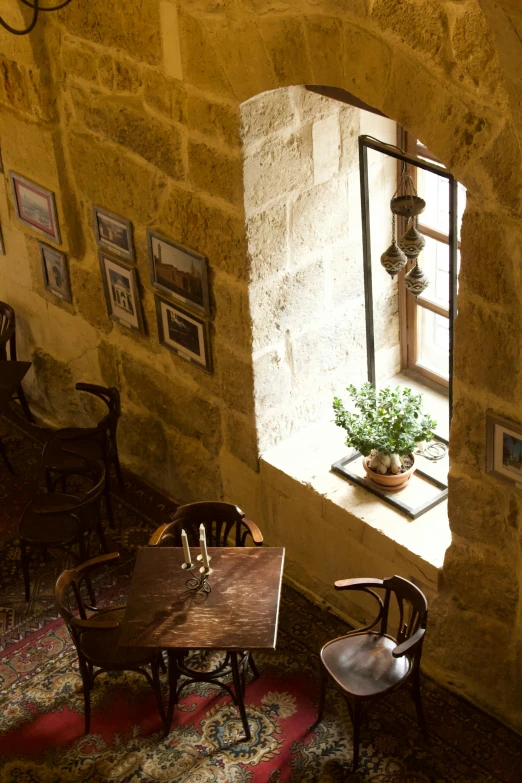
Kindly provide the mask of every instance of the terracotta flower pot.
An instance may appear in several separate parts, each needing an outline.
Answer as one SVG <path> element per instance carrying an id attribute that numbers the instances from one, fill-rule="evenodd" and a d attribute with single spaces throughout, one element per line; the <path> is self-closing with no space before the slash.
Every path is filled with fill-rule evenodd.
<path id="1" fill-rule="evenodd" d="M 413 462 L 411 467 L 405 471 L 398 474 L 380 474 L 370 469 L 368 464 L 371 460 L 372 456 L 363 457 L 363 466 L 367 474 L 368 479 L 381 488 L 387 491 L 397 491 L 403 489 L 409 481 L 416 468 L 414 454 L 409 454 Z"/>

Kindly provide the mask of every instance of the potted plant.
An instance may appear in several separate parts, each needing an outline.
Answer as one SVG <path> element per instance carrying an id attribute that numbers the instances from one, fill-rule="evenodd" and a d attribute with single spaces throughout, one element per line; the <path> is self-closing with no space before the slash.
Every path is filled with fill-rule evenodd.
<path id="1" fill-rule="evenodd" d="M 354 385 L 350 385 L 347 390 L 355 405 L 356 414 L 345 409 L 341 400 L 335 396 L 333 404 L 335 415 L 335 423 L 346 431 L 346 445 L 351 446 L 363 455 L 363 465 L 370 479 L 375 483 L 389 490 L 403 489 L 415 469 L 414 450 L 419 442 L 432 439 L 436 422 L 429 415 L 422 412 L 422 395 L 414 395 L 411 389 L 400 387 L 387 387 L 377 391 L 367 381 L 358 390 Z"/>

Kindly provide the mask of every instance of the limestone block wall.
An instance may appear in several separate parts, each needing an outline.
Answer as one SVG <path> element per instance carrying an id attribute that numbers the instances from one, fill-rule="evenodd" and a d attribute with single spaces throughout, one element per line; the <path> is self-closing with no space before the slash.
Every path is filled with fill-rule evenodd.
<path id="1" fill-rule="evenodd" d="M 244 155 L 245 208 L 251 273 L 250 308 L 252 323 L 255 401 L 260 452 L 264 451 L 310 422 L 330 416 L 333 395 L 343 393 L 348 383 L 361 384 L 367 377 L 358 137 L 362 133 L 379 136 L 383 141 L 396 142 L 396 123 L 312 92 L 301 86 L 261 93 L 240 106 Z M 400 370 L 397 284 L 382 270 L 378 259 L 391 240 L 390 199 L 396 187 L 396 163 L 375 152 L 369 159 L 371 208 L 374 314 L 376 337 L 376 362 L 381 378 L 386 379 Z"/>
<path id="2" fill-rule="evenodd" d="M 484 0 L 402 0 L 358 0 L 349 4 L 331 0 L 242 0 L 238 2 L 139 0 L 108 6 L 106 0 L 74 1 L 65 10 L 44 16 L 31 36 L 20 39 L 0 32 L 0 139 L 4 168 L 0 215 L 8 255 L 0 257 L 0 295 L 12 303 L 19 314 L 21 355 L 33 359 L 35 373 L 28 386 L 30 400 L 54 425 L 91 418 L 73 391 L 74 381 L 87 378 L 121 386 L 124 411 L 120 439 L 123 461 L 178 500 L 224 495 L 234 500 L 234 480 L 240 473 L 254 491 L 259 478 L 249 293 L 250 275 L 243 202 L 243 168 L 238 107 L 253 96 L 283 87 L 313 84 L 344 88 L 416 134 L 468 189 L 468 205 L 462 228 L 462 260 L 455 348 L 454 416 L 452 425 L 449 513 L 453 537 L 443 571 L 443 589 L 432 605 L 426 661 L 442 680 L 522 730 L 522 519 L 520 495 L 485 474 L 485 419 L 487 410 L 521 422 L 522 358 L 520 354 L 522 174 L 520 147 L 519 41 L 513 34 L 513 3 Z M 215 373 L 209 377 L 158 346 L 144 242 L 147 225 L 210 257 L 212 297 L 211 328 Z M 93 201 L 131 220 L 135 229 L 138 271 L 148 336 L 139 338 L 106 318 L 89 214 Z M 73 305 L 60 304 L 43 291 L 34 234 L 16 221 L 6 174 L 11 168 L 55 192 L 62 234 L 71 269 Z M 22 5 L 7 0 L 6 17 L 12 23 L 20 22 Z M 503 29 L 510 29 L 509 48 L 504 44 Z"/>

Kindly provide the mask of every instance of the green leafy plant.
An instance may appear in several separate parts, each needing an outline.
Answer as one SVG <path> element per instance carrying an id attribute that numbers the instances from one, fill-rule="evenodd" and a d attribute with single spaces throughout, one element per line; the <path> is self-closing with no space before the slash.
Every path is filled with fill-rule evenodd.
<path id="1" fill-rule="evenodd" d="M 422 412 L 422 396 L 413 394 L 411 389 L 400 387 L 387 387 L 377 391 L 366 381 L 359 390 L 352 384 L 347 389 L 358 413 L 352 413 L 345 409 L 341 400 L 335 396 L 333 403 L 336 424 L 347 432 L 345 443 L 359 451 L 364 457 L 374 452 L 389 456 L 393 455 L 404 456 L 413 452 L 418 442 L 429 440 L 433 437 L 433 430 L 436 424 L 432 417 Z"/>

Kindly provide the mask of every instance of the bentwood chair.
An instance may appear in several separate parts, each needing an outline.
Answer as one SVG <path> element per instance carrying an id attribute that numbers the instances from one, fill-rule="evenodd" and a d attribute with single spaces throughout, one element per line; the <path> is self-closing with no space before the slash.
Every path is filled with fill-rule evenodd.
<path id="1" fill-rule="evenodd" d="M 16 345 L 16 319 L 14 309 L 9 305 L 0 301 L 0 360 L 17 360 Z M 25 416 L 28 421 L 32 423 L 34 419 L 29 408 L 21 383 L 16 390 L 16 397 L 19 401 Z M 8 462 L 5 463 L 9 466 Z"/>
<path id="2" fill-rule="evenodd" d="M 346 697 L 353 725 L 353 772 L 357 769 L 359 758 L 359 742 L 361 719 L 361 708 L 364 703 L 384 696 L 404 686 L 409 686 L 422 730 L 426 734 L 426 728 L 420 694 L 420 662 L 427 621 L 428 606 L 424 594 L 413 584 L 398 575 L 383 580 L 371 578 L 360 578 L 337 581 L 334 586 L 338 590 L 362 591 L 371 595 L 378 603 L 378 615 L 369 625 L 326 643 L 321 651 L 322 676 L 321 691 L 318 716 L 314 728 L 323 719 L 327 681 L 330 677 L 336 686 Z M 390 610 L 394 603 L 398 611 L 397 633 L 393 634 L 389 630 L 391 625 Z M 375 591 L 384 590 L 383 598 Z"/>
<path id="3" fill-rule="evenodd" d="M 103 401 L 108 408 L 108 412 L 93 428 L 63 428 L 54 432 L 45 444 L 42 456 L 42 461 L 47 488 L 51 493 L 59 480 L 61 480 L 62 491 L 66 492 L 66 481 L 69 476 L 89 474 L 89 465 L 99 460 L 104 462 L 107 477 L 104 494 L 107 513 L 111 527 L 115 528 L 110 492 L 110 469 L 113 464 L 121 492 L 124 488 L 119 461 L 116 437 L 118 421 L 121 413 L 120 396 L 118 390 L 114 387 L 109 388 L 85 383 L 76 383 L 76 389 L 93 395 Z"/>
<path id="4" fill-rule="evenodd" d="M 22 572 L 23 572 L 26 602 L 30 600 L 30 582 L 28 548 L 43 550 L 45 556 L 49 550 L 57 550 L 65 552 L 77 563 L 86 561 L 89 557 L 92 533 L 96 530 L 104 552 L 109 552 L 102 526 L 100 508 L 102 496 L 104 491 L 106 474 L 104 465 L 102 461 L 90 466 L 92 486 L 81 496 L 63 493 L 38 493 L 30 500 L 22 514 L 18 527 L 18 535 L 20 540 Z M 78 553 L 72 548 L 77 545 Z"/>
<path id="5" fill-rule="evenodd" d="M 263 537 L 257 525 L 246 517 L 244 513 L 234 504 L 215 502 L 196 502 L 179 507 L 171 517 L 171 522 L 163 525 L 156 530 L 149 541 L 149 546 L 181 546 L 181 529 L 186 531 L 190 547 L 199 547 L 200 524 L 204 524 L 207 544 L 211 547 L 229 546 L 229 536 L 232 540 L 232 546 L 244 547 L 249 536 L 257 547 L 263 545 Z M 189 684 L 197 682 L 207 682 L 219 685 L 225 689 L 237 705 L 236 696 L 229 686 L 221 681 L 230 679 L 235 674 L 232 670 L 231 653 L 226 651 L 225 659 L 212 669 L 201 669 L 199 661 L 197 670 L 190 667 L 184 661 L 189 650 L 182 650 L 176 655 L 169 654 L 169 667 L 175 667 L 169 670 L 169 680 L 171 684 L 166 731 L 170 731 L 170 724 L 174 706 L 178 703 L 181 691 Z M 244 697 L 247 672 L 249 665 L 255 680 L 260 676 L 250 651 L 243 651 L 239 660 L 240 686 Z M 180 674 L 186 678 L 177 686 Z"/>
<path id="6" fill-rule="evenodd" d="M 103 672 L 129 670 L 143 674 L 154 690 L 161 719 L 165 723 L 165 715 L 158 668 L 163 664 L 160 651 L 142 648 L 119 647 L 120 626 L 125 612 L 125 606 L 120 606 L 98 609 L 86 603 L 82 596 L 82 583 L 85 579 L 88 590 L 92 572 L 101 566 L 113 562 L 119 558 L 119 553 L 110 553 L 92 559 L 72 569 L 64 571 L 57 580 L 55 591 L 56 606 L 68 627 L 78 653 L 80 674 L 82 678 L 85 712 L 85 733 L 89 734 L 91 717 L 90 694 L 96 677 Z M 151 674 L 146 670 L 150 666 Z"/>

